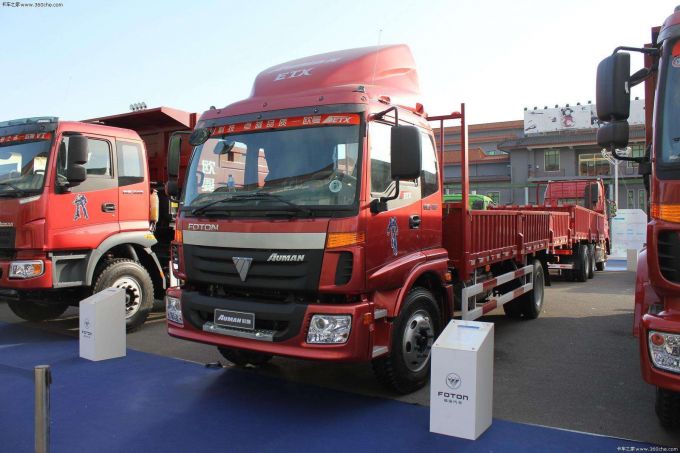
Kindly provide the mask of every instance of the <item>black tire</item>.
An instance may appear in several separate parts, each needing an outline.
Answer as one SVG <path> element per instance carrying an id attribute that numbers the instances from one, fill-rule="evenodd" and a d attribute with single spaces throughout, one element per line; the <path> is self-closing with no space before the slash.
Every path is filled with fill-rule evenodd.
<path id="1" fill-rule="evenodd" d="M 218 350 L 223 357 L 230 362 L 235 365 L 242 367 L 249 365 L 255 366 L 259 366 L 263 365 L 271 360 L 273 356 L 268 354 L 230 348 L 226 348 L 218 347 Z"/>
<path id="2" fill-rule="evenodd" d="M 117 287 L 125 289 L 126 295 L 126 331 L 132 332 L 143 324 L 146 320 L 154 302 L 154 291 L 153 282 L 147 270 L 137 262 L 129 259 L 113 259 L 103 264 L 98 272 L 93 287 L 93 294 L 110 287 Z"/>
<path id="3" fill-rule="evenodd" d="M 399 317 L 394 321 L 390 354 L 372 361 L 374 372 L 377 378 L 384 386 L 393 391 L 402 394 L 414 392 L 427 384 L 429 378 L 431 361 L 431 347 L 440 330 L 441 322 L 440 314 L 435 298 L 428 290 L 421 288 L 415 288 L 409 292 L 405 300 Z"/>
<path id="4" fill-rule="evenodd" d="M 588 269 L 588 273 L 587 275 L 588 279 L 592 279 L 594 277 L 595 271 L 595 257 L 594 244 L 587 244 L 588 260 L 589 264 Z"/>
<path id="5" fill-rule="evenodd" d="M 523 311 L 522 307 L 518 300 L 514 300 L 509 302 L 508 302 L 503 305 L 503 309 L 506 316 L 510 318 L 515 319 L 521 318 Z"/>
<path id="6" fill-rule="evenodd" d="M 587 245 L 579 245 L 577 248 L 577 252 L 575 256 L 575 269 L 573 270 L 575 277 L 576 281 L 581 282 L 586 282 L 588 278 L 588 271 L 589 267 L 588 258 Z"/>
<path id="7" fill-rule="evenodd" d="M 657 387 L 656 392 L 656 397 L 655 410 L 663 428 L 673 428 L 680 427 L 680 393 L 673 392 L 668 390 Z"/>
<path id="8" fill-rule="evenodd" d="M 533 289 L 529 292 L 522 295 L 515 301 L 521 309 L 521 311 L 525 318 L 530 319 L 536 319 L 540 314 L 543 307 L 545 283 L 545 279 L 543 266 L 539 260 L 534 260 L 532 273 Z"/>
<path id="9" fill-rule="evenodd" d="M 606 268 L 606 261 L 601 261 L 603 262 L 596 262 L 595 265 L 597 271 L 604 271 Z"/>
<path id="10" fill-rule="evenodd" d="M 23 300 L 19 299 L 20 300 L 12 300 L 8 301 L 8 304 L 13 313 L 17 316 L 27 321 L 37 322 L 49 320 L 57 318 L 63 314 L 70 305 L 63 303 L 49 303 L 41 304 L 36 302 Z"/>

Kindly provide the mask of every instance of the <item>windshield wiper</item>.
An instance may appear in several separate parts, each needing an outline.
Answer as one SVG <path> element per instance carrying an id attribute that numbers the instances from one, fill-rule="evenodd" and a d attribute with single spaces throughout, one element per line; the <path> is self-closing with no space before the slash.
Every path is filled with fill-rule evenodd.
<path id="1" fill-rule="evenodd" d="M 284 197 L 267 192 L 260 191 L 258 192 L 247 194 L 235 194 L 215 200 L 202 206 L 196 208 L 191 211 L 192 215 L 199 215 L 207 211 L 206 209 L 218 204 L 235 201 L 252 200 L 276 200 L 291 207 L 294 211 L 303 213 L 307 215 L 311 215 L 311 210 L 283 198 Z"/>
<path id="2" fill-rule="evenodd" d="M 8 181 L 0 181 L 0 186 L 7 186 L 13 189 L 14 189 L 15 193 L 20 196 L 26 194 L 26 191 L 20 188 L 16 185 Z"/>

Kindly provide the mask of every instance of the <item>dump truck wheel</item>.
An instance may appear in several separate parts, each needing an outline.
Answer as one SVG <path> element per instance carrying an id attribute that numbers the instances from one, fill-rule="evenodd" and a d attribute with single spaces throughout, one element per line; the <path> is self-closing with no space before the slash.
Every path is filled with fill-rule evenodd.
<path id="1" fill-rule="evenodd" d="M 661 423 L 664 428 L 671 428 L 680 427 L 680 393 L 673 392 L 668 390 L 657 387 L 656 392 L 656 398 L 655 411 Z"/>
<path id="2" fill-rule="evenodd" d="M 588 257 L 589 264 L 588 269 L 588 276 L 587 274 L 588 279 L 592 279 L 594 277 L 595 271 L 595 253 L 594 246 L 593 244 L 589 244 L 587 245 Z"/>
<path id="3" fill-rule="evenodd" d="M 114 259 L 104 264 L 100 271 L 93 287 L 93 294 L 110 287 L 124 289 L 126 298 L 126 328 L 129 333 L 142 325 L 146 320 L 154 302 L 154 292 L 153 281 L 145 268 L 135 261 L 128 259 Z"/>
<path id="4" fill-rule="evenodd" d="M 27 321 L 37 322 L 55 319 L 64 313 L 69 306 L 68 304 L 58 303 L 49 303 L 41 304 L 36 302 L 23 300 L 19 299 L 20 300 L 12 300 L 8 301 L 8 304 L 13 313 L 17 316 Z"/>
<path id="5" fill-rule="evenodd" d="M 218 347 L 218 350 L 224 358 L 233 364 L 242 367 L 244 367 L 248 365 L 257 366 L 263 365 L 271 360 L 273 356 L 268 354 L 230 348 L 226 348 Z"/>
<path id="6" fill-rule="evenodd" d="M 533 265 L 532 279 L 533 285 L 533 289 L 519 297 L 517 301 L 520 305 L 522 313 L 526 319 L 536 319 L 540 314 L 542 310 L 544 298 L 544 292 L 545 282 L 543 266 L 539 260 L 534 260 Z"/>
<path id="7" fill-rule="evenodd" d="M 421 388 L 428 382 L 430 370 L 431 356 L 431 347 L 440 330 L 440 314 L 434 297 L 428 290 L 421 288 L 415 288 L 409 292 L 405 300 L 400 315 L 394 322 L 390 353 L 386 356 L 373 360 L 373 369 L 378 380 L 386 387 L 400 394 L 410 393 Z"/>
<path id="8" fill-rule="evenodd" d="M 606 268 L 606 261 L 601 261 L 603 262 L 596 262 L 595 264 L 597 272 L 598 271 L 604 271 Z"/>

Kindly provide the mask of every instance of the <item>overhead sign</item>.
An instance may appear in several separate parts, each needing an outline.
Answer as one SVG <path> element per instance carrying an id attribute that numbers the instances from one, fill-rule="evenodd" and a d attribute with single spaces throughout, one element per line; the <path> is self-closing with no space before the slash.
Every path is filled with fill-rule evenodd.
<path id="1" fill-rule="evenodd" d="M 526 135 L 531 134 L 570 130 L 594 129 L 600 127 L 603 123 L 597 119 L 596 108 L 594 104 L 588 104 L 586 105 L 567 106 L 555 108 L 528 110 L 524 111 L 524 131 Z M 631 101 L 630 110 L 629 124 L 633 125 L 638 124 L 644 124 L 644 100 L 639 99 Z"/>

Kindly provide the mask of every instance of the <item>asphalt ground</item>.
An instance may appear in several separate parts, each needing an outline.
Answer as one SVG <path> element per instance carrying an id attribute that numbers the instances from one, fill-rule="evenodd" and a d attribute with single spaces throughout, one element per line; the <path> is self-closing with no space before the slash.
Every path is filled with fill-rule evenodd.
<path id="1" fill-rule="evenodd" d="M 680 446 L 680 431 L 666 431 L 659 424 L 654 412 L 654 388 L 643 382 L 640 376 L 637 341 L 632 335 L 634 273 L 622 271 L 596 273 L 595 279 L 585 283 L 567 282 L 555 278 L 551 287 L 546 288 L 544 310 L 539 319 L 527 321 L 508 320 L 499 309 L 480 320 L 495 323 L 494 417 L 516 422 L 534 424 L 672 446 Z M 429 387 L 407 396 L 396 396 L 382 389 L 374 379 L 370 364 L 331 364 L 280 358 L 275 358 L 271 363 L 249 371 L 287 380 L 350 392 L 394 399 L 425 406 L 429 403 Z M 153 313 L 145 325 L 138 331 L 128 335 L 128 347 L 141 351 L 202 363 L 221 362 L 230 367 L 214 347 L 175 339 L 167 336 L 163 313 Z M 14 316 L 4 303 L 0 303 L 0 320 L 76 336 L 78 328 L 77 309 L 70 309 L 58 320 L 37 324 L 25 322 Z"/>

